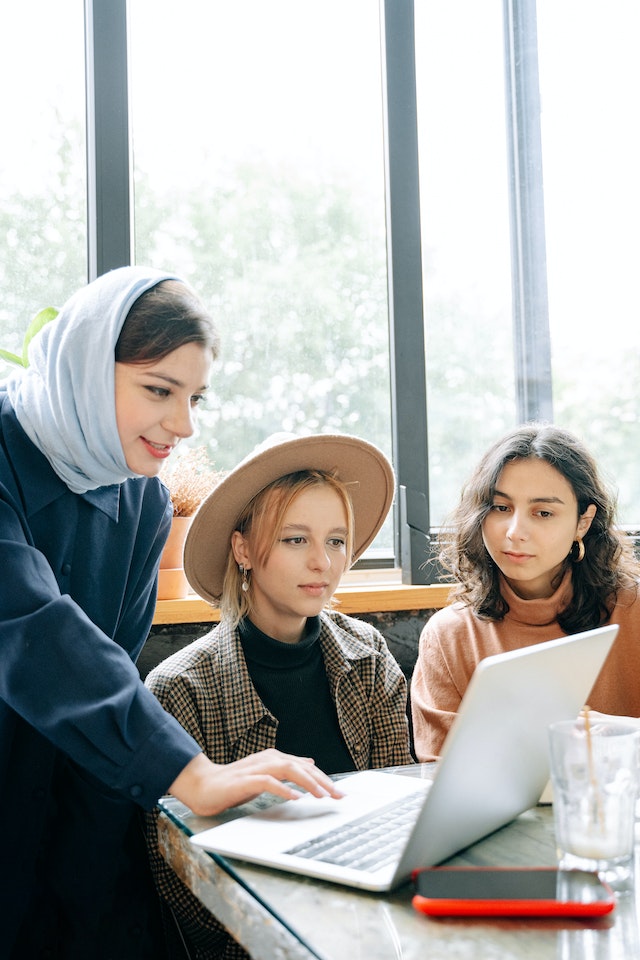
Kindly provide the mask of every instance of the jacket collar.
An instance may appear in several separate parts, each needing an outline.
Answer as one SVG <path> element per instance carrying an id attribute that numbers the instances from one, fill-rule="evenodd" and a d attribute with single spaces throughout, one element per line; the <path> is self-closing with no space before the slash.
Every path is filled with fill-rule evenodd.
<path id="1" fill-rule="evenodd" d="M 261 701 L 253 687 L 244 657 L 238 632 L 222 621 L 216 629 L 220 675 L 220 687 L 222 691 L 230 738 L 235 742 L 245 735 L 248 728 L 264 720 L 273 724 L 277 722 Z M 371 646 L 344 629 L 339 622 L 342 615 L 323 611 L 320 615 L 320 641 L 330 681 L 351 670 L 354 662 L 379 655 Z M 367 624 L 362 624 L 363 632 L 370 629 Z M 358 621 L 349 620 L 351 628 L 355 622 L 359 626 Z"/>

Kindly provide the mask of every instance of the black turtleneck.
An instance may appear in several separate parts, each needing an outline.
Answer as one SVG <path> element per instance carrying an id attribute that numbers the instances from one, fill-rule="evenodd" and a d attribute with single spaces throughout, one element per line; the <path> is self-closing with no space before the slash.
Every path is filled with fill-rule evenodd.
<path id="1" fill-rule="evenodd" d="M 263 703 L 278 721 L 276 747 L 284 752 L 313 758 L 320 769 L 329 774 L 351 771 L 356 769 L 339 727 L 336 707 L 331 695 L 320 644 L 320 617 L 308 618 L 305 634 L 298 643 L 283 643 L 264 634 L 247 618 L 239 624 L 240 639 L 251 680 Z"/>

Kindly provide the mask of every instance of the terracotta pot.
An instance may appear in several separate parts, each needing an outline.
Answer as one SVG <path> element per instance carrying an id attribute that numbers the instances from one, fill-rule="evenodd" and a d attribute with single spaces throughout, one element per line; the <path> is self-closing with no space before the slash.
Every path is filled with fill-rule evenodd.
<path id="1" fill-rule="evenodd" d="M 183 554 L 186 537 L 193 517 L 173 517 L 172 526 L 160 560 L 160 565 L 158 587 L 158 599 L 179 599 L 187 596 L 190 588 L 183 569 Z"/>
<path id="2" fill-rule="evenodd" d="M 158 576 L 158 600 L 183 599 L 187 597 L 190 591 L 190 588 L 183 568 L 160 568 Z"/>

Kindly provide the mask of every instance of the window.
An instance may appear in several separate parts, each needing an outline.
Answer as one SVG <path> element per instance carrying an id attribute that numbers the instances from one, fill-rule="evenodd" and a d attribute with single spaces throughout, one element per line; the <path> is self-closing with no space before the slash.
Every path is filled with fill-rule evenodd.
<path id="1" fill-rule="evenodd" d="M 0 127 L 3 133 L 3 146 L 0 158 L 0 347 L 20 353 L 24 331 L 32 317 L 45 306 L 57 306 L 86 281 L 86 186 L 83 15 L 83 0 L 72 0 L 60 5 L 37 0 L 26 3 L 11 3 L 3 9 L 0 37 Z M 0 360 L 0 376 L 7 370 Z"/>
<path id="2" fill-rule="evenodd" d="M 358 433 L 392 453 L 399 483 L 397 514 L 375 546 L 384 563 L 400 562 L 404 582 L 424 582 L 431 533 L 456 501 L 460 485 L 485 446 L 511 425 L 533 416 L 549 417 L 581 435 L 620 487 L 621 520 L 640 524 L 640 481 L 633 454 L 640 444 L 640 336 L 634 314 L 638 238 L 640 139 L 634 98 L 640 79 L 635 49 L 640 23 L 636 0 L 539 1 L 405 0 L 270 0 L 202 1 L 134 0 L 107 0 L 85 0 L 88 72 L 86 122 L 81 0 L 53 7 L 43 0 L 6 11 L 0 53 L 3 89 L 21 91 L 0 105 L 6 147 L 0 162 L 0 344 L 16 350 L 28 319 L 44 305 L 58 305 L 90 275 L 133 260 L 175 269 L 192 281 L 219 319 L 225 348 L 202 435 L 219 467 L 228 467 L 273 430 L 331 430 Z"/>
<path id="3" fill-rule="evenodd" d="M 216 5 L 207 0 L 137 0 L 130 7 L 132 121 L 135 191 L 135 260 L 173 269 L 191 280 L 215 314 L 222 330 L 223 360 L 214 382 L 213 403 L 201 413 L 200 437 L 220 470 L 232 467 L 269 434 L 281 431 L 351 432 L 372 440 L 391 454 L 391 434 L 379 14 L 371 0 L 322 0 L 322 4 L 287 0 L 240 0 Z M 377 541 L 392 553 L 392 523 Z"/>
<path id="4" fill-rule="evenodd" d="M 431 524 L 439 526 L 452 506 L 464 480 L 486 447 L 515 422 L 515 375 L 513 353 L 509 221 L 509 187 L 505 117 L 505 79 L 502 5 L 461 0 L 442 3 L 425 1 L 416 3 L 416 30 L 417 111 L 422 237 L 424 308 L 427 367 L 427 416 L 429 447 L 429 484 Z"/>
<path id="5" fill-rule="evenodd" d="M 593 2 L 538 0 L 538 35 L 550 330 L 552 347 L 554 418 L 583 437 L 619 490 L 620 517 L 628 526 L 640 527 L 640 471 L 636 462 L 640 445 L 640 325 L 638 321 L 637 271 L 640 260 L 640 179 L 640 123 L 636 104 L 640 75 L 637 47 L 640 36 L 640 6 L 632 0 L 620 0 L 604 5 Z"/>

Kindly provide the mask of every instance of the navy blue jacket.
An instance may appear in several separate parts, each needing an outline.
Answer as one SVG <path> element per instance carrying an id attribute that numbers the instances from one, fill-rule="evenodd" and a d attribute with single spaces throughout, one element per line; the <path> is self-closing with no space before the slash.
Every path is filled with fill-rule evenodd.
<path id="1" fill-rule="evenodd" d="M 149 810 L 199 749 L 194 740 L 163 709 L 141 681 L 134 663 L 148 635 L 156 599 L 157 563 L 171 522 L 167 491 L 157 479 L 140 478 L 80 495 L 71 493 L 19 425 L 4 390 L 0 389 L 0 824 L 2 835 L 2 891 L 0 895 L 0 944 L 9 945 L 39 889 L 50 901 L 53 888 L 70 911 L 91 910 L 96 898 L 108 896 L 136 805 Z"/>

